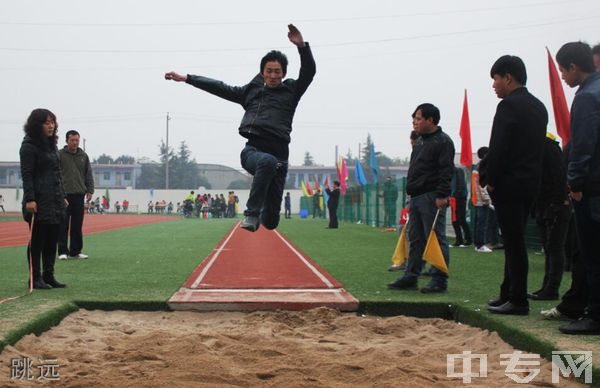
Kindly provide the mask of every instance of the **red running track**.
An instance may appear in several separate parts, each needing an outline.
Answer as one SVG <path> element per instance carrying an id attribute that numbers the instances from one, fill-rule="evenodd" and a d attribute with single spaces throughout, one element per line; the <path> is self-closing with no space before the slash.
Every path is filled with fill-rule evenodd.
<path id="1" fill-rule="evenodd" d="M 348 311 L 356 311 L 359 302 L 347 292 L 338 281 L 304 254 L 287 239 L 278 232 L 260 228 L 257 232 L 253 233 L 240 229 L 238 222 L 209 255 L 197 267 L 179 290 L 169 299 L 169 306 L 174 309 L 215 310 L 266 310 L 279 309 L 298 310 L 326 306 Z"/>
<path id="2" fill-rule="evenodd" d="M 166 216 L 134 215 L 123 215 L 107 214 L 103 215 L 93 214 L 85 215 L 83 229 L 83 236 L 118 229 L 173 220 L 176 218 Z M 0 222 L 0 247 L 22 246 L 27 244 L 29 240 L 29 232 L 27 224 L 23 221 L 8 221 L 6 222 Z"/>

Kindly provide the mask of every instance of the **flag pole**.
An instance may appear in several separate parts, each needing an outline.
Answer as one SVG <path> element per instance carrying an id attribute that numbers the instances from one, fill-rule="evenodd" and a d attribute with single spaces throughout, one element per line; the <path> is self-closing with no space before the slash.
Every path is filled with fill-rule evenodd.
<path id="1" fill-rule="evenodd" d="M 432 225 L 431 232 L 434 232 L 436 223 L 439 215 L 440 213 L 440 208 L 438 208 Z"/>

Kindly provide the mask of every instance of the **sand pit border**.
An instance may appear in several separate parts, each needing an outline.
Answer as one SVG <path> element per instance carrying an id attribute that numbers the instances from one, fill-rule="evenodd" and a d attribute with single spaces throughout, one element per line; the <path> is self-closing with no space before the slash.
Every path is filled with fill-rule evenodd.
<path id="1" fill-rule="evenodd" d="M 514 347 L 525 351 L 539 354 L 547 360 L 551 360 L 552 351 L 559 350 L 556 345 L 525 332 L 519 329 L 491 319 L 486 316 L 487 312 L 474 311 L 470 308 L 452 304 L 436 302 L 429 303 L 393 302 L 360 302 L 357 314 L 365 314 L 386 317 L 404 315 L 420 318 L 440 318 L 450 320 L 482 329 L 497 332 L 502 339 Z M 4 339 L 0 339 L 0 352 L 8 345 L 14 345 L 24 336 L 30 334 L 39 335 L 60 323 L 65 317 L 79 309 L 111 311 L 115 310 L 136 311 L 171 311 L 165 301 L 119 302 L 75 301 L 70 303 L 65 303 L 41 314 L 26 324 L 8 333 Z M 600 381 L 600 368 L 593 366 L 592 381 L 596 382 Z"/>

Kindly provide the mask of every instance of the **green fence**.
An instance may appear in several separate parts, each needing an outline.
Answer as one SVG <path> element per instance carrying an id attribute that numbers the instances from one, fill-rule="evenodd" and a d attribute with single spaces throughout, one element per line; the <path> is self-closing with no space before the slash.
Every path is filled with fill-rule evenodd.
<path id="1" fill-rule="evenodd" d="M 341 195 L 338 210 L 338 220 L 343 221 L 364 224 L 375 227 L 394 227 L 398 225 L 400 211 L 406 204 L 407 197 L 405 189 L 406 185 L 406 177 L 387 183 L 371 184 L 363 186 L 350 186 L 345 195 Z M 301 197 L 300 210 L 308 217 L 326 218 L 327 208 L 325 201 L 321 201 L 323 208 L 315 210 L 315 201 L 314 197 Z M 541 243 L 539 230 L 534 220 L 530 219 L 527 226 L 526 237 L 527 246 L 531 249 L 541 250 Z M 476 213 L 470 199 L 467 204 L 467 218 L 473 234 L 476 224 Z M 451 226 L 451 220 L 449 212 L 447 218 L 447 230 L 449 235 L 453 236 L 454 232 Z"/>
<path id="2" fill-rule="evenodd" d="M 338 219 L 341 221 L 366 224 L 371 226 L 382 227 L 388 226 L 393 227 L 397 226 L 398 222 L 398 216 L 406 201 L 405 187 L 406 185 L 406 178 L 402 178 L 395 181 L 384 183 L 348 187 L 346 194 L 340 196 L 340 200 L 338 208 Z M 316 201 L 314 197 L 301 197 L 300 209 L 309 217 L 319 216 L 319 210 L 315 211 Z M 326 205 L 324 205 L 324 210 L 320 213 L 324 218 L 326 210 Z"/>

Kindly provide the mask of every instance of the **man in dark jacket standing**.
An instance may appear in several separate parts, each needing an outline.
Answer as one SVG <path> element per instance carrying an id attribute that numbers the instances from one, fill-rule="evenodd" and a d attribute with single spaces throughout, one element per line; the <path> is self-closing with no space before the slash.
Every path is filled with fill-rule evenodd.
<path id="1" fill-rule="evenodd" d="M 471 234 L 469 226 L 466 220 L 466 211 L 467 197 L 468 193 L 466 184 L 465 173 L 463 169 L 455 166 L 451 184 L 451 196 L 454 198 L 455 204 L 453 208 L 454 216 L 452 219 L 452 223 L 456 238 L 455 246 L 460 247 L 468 246 L 472 244 Z"/>
<path id="2" fill-rule="evenodd" d="M 445 230 L 446 210 L 450 193 L 450 184 L 454 166 L 453 161 L 455 153 L 454 145 L 450 137 L 444 133 L 439 125 L 440 115 L 439 109 L 432 104 L 426 103 L 418 106 L 413 114 L 413 126 L 419 136 L 411 153 L 406 190 L 410 198 L 409 206 L 410 212 L 408 224 L 409 256 L 404 275 L 387 286 L 392 289 L 417 289 L 417 282 L 422 270 L 423 264 L 422 256 L 432 227 L 435 231 L 446 263 L 449 267 L 449 248 Z M 430 283 L 420 290 L 424 293 L 436 293 L 447 292 L 448 275 L 434 267 L 431 272 L 432 276 Z"/>
<path id="3" fill-rule="evenodd" d="M 268 229 L 275 229 L 279 224 L 281 202 L 288 168 L 289 144 L 293 118 L 298 102 L 312 81 L 317 69 L 308 42 L 304 41 L 300 31 L 294 26 L 289 24 L 288 38 L 298 49 L 301 61 L 300 73 L 297 80 L 289 79 L 283 80 L 287 70 L 287 59 L 284 54 L 278 51 L 271 51 L 261 60 L 260 72 L 249 84 L 239 87 L 233 87 L 206 77 L 189 75 L 185 76 L 172 72 L 165 74 L 166 80 L 183 81 L 217 96 L 242 105 L 245 111 L 239 129 L 240 135 L 248 139 L 245 147 L 241 153 L 241 162 L 244 169 L 254 176 L 241 227 L 252 232 L 256 231 L 261 223 Z"/>
<path id="4" fill-rule="evenodd" d="M 94 183 L 92 171 L 88 155 L 79 147 L 80 135 L 76 130 L 71 130 L 66 133 L 66 146 L 59 151 L 65 192 L 67 196 L 68 205 L 60 227 L 58 246 L 59 259 L 64 260 L 69 256 L 80 259 L 86 259 L 89 257 L 82 252 L 83 246 L 83 238 L 82 229 L 85 210 L 84 207 L 85 200 L 90 201 L 94 192 Z M 68 239 L 70 243 L 69 248 Z"/>
<path id="5" fill-rule="evenodd" d="M 339 181 L 333 181 L 333 188 L 331 191 L 328 186 L 325 189 L 329 197 L 327 204 L 328 209 L 329 213 L 329 226 L 326 228 L 333 229 L 338 229 L 337 209 L 339 203 L 340 191 L 339 187 L 340 185 Z"/>
<path id="6" fill-rule="evenodd" d="M 594 72 L 593 54 L 590 46 L 582 42 L 571 42 L 566 44 L 557 52 L 556 57 L 563 80 L 571 87 L 579 86 L 571 107 L 571 141 L 567 180 L 574 209 L 583 260 L 587 277 L 587 316 L 558 329 L 565 334 L 600 334 L 600 164 L 600 72 Z"/>
<path id="7" fill-rule="evenodd" d="M 539 191 L 541 182 L 544 142 L 548 120 L 547 111 L 543 104 L 526 89 L 527 75 L 525 65 L 519 57 L 506 55 L 499 58 L 492 67 L 490 74 L 493 79 L 493 87 L 497 95 L 502 101 L 498 104 L 493 123 L 488 153 L 481 168 L 485 170 L 483 176 L 494 205 L 504 240 L 505 255 L 504 278 L 498 299 L 489 302 L 488 309 L 491 313 L 527 315 L 529 311 L 527 296 L 528 255 L 525 240 L 525 229 L 531 207 Z"/>

